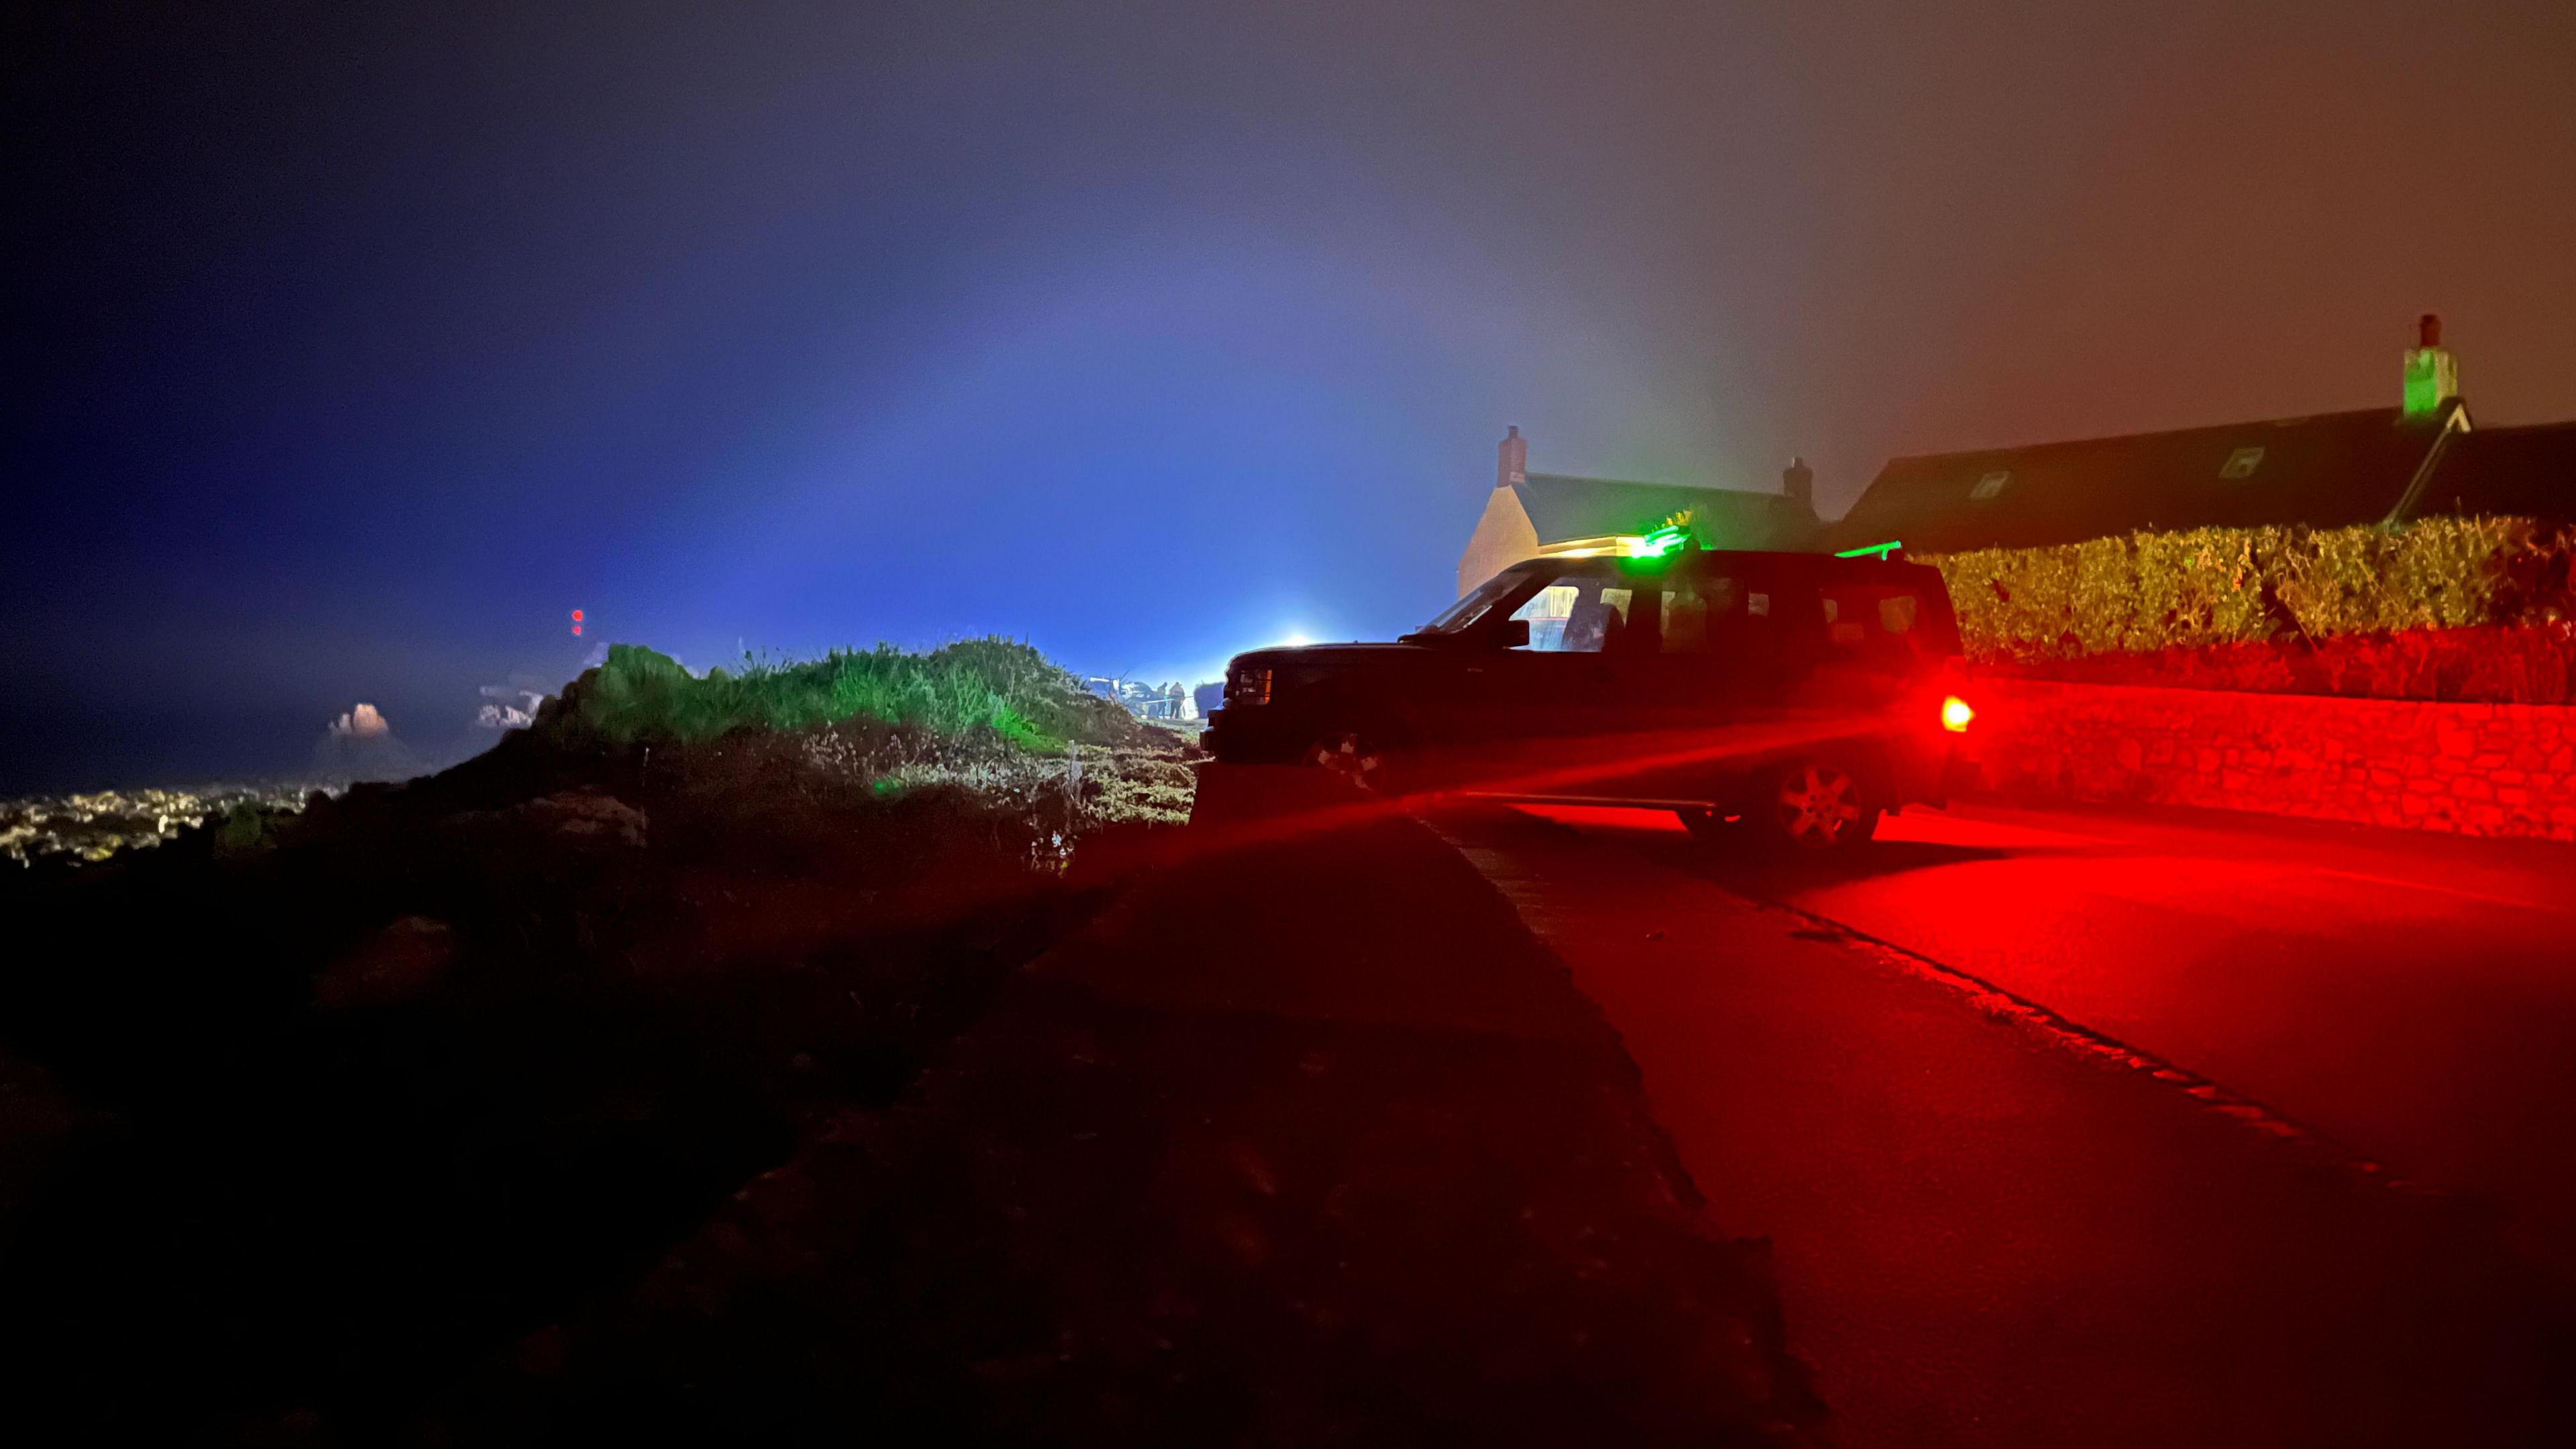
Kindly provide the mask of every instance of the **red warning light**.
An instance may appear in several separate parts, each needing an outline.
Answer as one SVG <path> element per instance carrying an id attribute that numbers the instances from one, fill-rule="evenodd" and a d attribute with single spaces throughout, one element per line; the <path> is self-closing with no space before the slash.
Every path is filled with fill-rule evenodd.
<path id="1" fill-rule="evenodd" d="M 571 624 L 571 633 L 575 636 L 580 636 L 583 632 L 584 611 L 580 609 L 575 609 L 570 612 Z"/>
<path id="2" fill-rule="evenodd" d="M 583 621 L 585 616 L 583 610 L 579 609 L 575 609 L 571 611 L 571 618 L 573 622 L 577 624 Z"/>

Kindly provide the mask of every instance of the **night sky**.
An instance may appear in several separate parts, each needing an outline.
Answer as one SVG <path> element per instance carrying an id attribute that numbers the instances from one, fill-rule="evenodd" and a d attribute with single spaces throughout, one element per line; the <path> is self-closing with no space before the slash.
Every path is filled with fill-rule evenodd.
<path id="1" fill-rule="evenodd" d="M 1289 636 L 1384 636 L 1442 607 L 1507 422 L 1530 434 L 1534 469 L 1770 487 L 1790 452 L 1807 454 L 1836 513 L 1890 454 L 2390 404 L 2415 313 L 2442 312 L 2481 422 L 2576 417 L 2576 4 L 1770 5 L 585 5 L 512 3 L 20 7 L 7 26 L 6 502 L 0 505 L 0 792 L 295 770 L 331 716 L 369 699 L 425 754 L 464 742 L 480 687 L 522 671 L 559 683 L 600 637 L 649 643 L 702 667 L 736 654 L 1009 633 L 1081 671 L 1204 678 L 1229 652 Z"/>

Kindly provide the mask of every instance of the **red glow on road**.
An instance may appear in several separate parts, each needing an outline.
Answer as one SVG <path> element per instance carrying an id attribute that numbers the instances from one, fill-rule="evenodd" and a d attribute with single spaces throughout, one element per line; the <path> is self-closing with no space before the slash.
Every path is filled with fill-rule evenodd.
<path id="1" fill-rule="evenodd" d="M 2002 851 L 2123 845 L 2120 840 L 2035 828 L 1943 811 L 1917 809 L 1885 818 L 1874 836 L 1878 842 L 1943 845 L 1971 849 Z M 1580 829 L 1648 833 L 1682 833 L 1678 816 L 1670 809 L 1549 804 L 1523 804 L 1513 807 L 1527 814 Z"/>
<path id="2" fill-rule="evenodd" d="M 1545 804 L 1526 804 L 1513 807 L 1529 815 L 1574 827 L 1681 833 L 1684 828 L 1673 810 L 1606 806 L 1584 806 Z"/>

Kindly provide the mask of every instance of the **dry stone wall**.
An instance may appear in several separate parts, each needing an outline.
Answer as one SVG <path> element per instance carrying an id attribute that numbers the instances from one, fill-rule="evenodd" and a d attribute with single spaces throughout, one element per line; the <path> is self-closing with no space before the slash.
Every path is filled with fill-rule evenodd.
<path id="1" fill-rule="evenodd" d="M 2264 812 L 2473 834 L 2576 839 L 2576 707 L 2442 703 L 1986 679 L 1975 686 L 1978 722 L 1973 749 L 1989 788 L 2094 801 L 2152 802 Z"/>

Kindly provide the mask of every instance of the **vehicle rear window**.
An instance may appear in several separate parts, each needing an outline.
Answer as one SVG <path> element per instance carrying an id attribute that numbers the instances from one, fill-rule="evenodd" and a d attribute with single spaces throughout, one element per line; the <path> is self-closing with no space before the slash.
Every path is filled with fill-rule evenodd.
<path id="1" fill-rule="evenodd" d="M 1956 629 L 1946 596 L 1935 587 L 1909 581 L 1828 581 L 1818 589 L 1828 642 L 1838 655 L 1904 669 L 1924 660 L 1938 660 L 1958 653 Z"/>

